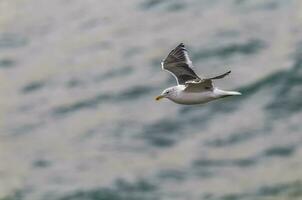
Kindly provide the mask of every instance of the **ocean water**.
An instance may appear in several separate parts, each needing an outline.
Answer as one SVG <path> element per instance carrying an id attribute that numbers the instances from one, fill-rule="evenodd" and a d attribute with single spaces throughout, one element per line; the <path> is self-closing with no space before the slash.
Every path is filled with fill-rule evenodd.
<path id="1" fill-rule="evenodd" d="M 1 0 L 0 6 L 0 200 L 225 200 L 302 200 L 302 2 L 298 0 L 133 0 L 126 1 L 90 0 Z M 197 73 L 204 76 L 213 76 L 232 69 L 231 75 L 215 82 L 218 87 L 242 91 L 242 96 L 222 99 L 205 105 L 191 106 L 178 105 L 166 100 L 155 102 L 154 97 L 164 89 L 175 84 L 173 76 L 161 70 L 160 62 L 180 41 L 186 44 Z"/>

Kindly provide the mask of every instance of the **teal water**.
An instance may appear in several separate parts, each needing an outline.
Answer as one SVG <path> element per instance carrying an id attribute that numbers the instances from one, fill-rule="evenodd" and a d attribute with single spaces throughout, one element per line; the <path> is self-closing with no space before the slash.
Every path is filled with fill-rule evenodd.
<path id="1" fill-rule="evenodd" d="M 302 28 L 302 2 L 295 0 L 284 1 L 278 0 L 188 0 L 184 1 L 148 0 L 116 1 L 80 0 L 3 0 L 0 5 L 0 200 L 159 200 L 201 200 L 298 200 L 302 199 L 302 100 Z M 239 97 L 222 99 L 202 106 L 181 106 L 168 101 L 155 102 L 154 97 L 164 89 L 176 83 L 173 77 L 161 70 L 160 61 L 181 41 L 187 45 L 197 73 L 206 76 L 213 76 L 232 69 L 230 76 L 215 84 L 223 89 L 236 89 L 244 94 Z"/>

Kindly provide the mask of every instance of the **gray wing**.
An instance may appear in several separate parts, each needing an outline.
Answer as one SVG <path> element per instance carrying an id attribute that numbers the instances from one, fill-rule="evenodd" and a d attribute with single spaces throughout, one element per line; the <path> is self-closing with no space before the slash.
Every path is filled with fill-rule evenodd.
<path id="1" fill-rule="evenodd" d="M 178 84 L 183 85 L 188 81 L 193 80 L 197 80 L 195 81 L 201 80 L 193 70 L 191 67 L 192 67 L 192 63 L 188 55 L 188 53 L 183 43 L 180 43 L 176 48 L 171 51 L 167 57 L 162 63 L 162 68 L 167 71 L 171 73 L 176 79 Z"/>
<path id="2" fill-rule="evenodd" d="M 186 92 L 190 92 L 192 93 L 197 92 L 195 93 L 206 91 L 211 91 L 213 90 L 213 86 L 212 81 L 211 79 L 202 79 L 204 80 L 196 81 L 188 81 L 185 83 L 185 87 L 186 86 L 184 90 Z"/>
<path id="3" fill-rule="evenodd" d="M 189 92 L 198 92 L 209 91 L 213 90 L 213 87 L 212 80 L 217 79 L 221 79 L 230 74 L 232 72 L 230 71 L 227 72 L 221 75 L 210 78 L 204 79 L 198 81 L 192 80 L 190 80 L 186 82 L 185 83 L 186 89 L 185 87 L 184 91 Z"/>

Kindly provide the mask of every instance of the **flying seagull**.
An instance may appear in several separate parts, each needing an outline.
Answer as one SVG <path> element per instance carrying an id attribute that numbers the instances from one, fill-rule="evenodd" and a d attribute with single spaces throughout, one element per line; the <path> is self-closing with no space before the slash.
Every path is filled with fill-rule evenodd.
<path id="1" fill-rule="evenodd" d="M 186 49 L 183 43 L 180 43 L 177 47 L 170 52 L 166 59 L 161 63 L 162 69 L 171 73 L 175 78 L 177 82 L 177 86 L 175 86 L 165 89 L 162 94 L 156 97 L 156 100 L 159 100 L 163 98 L 167 98 L 176 103 L 189 105 L 196 104 L 201 104 L 206 103 L 213 100 L 230 96 L 241 95 L 241 93 L 236 91 L 229 91 L 221 90 L 213 86 L 213 80 L 218 79 L 222 79 L 227 75 L 231 73 L 231 70 L 225 73 L 211 78 L 201 78 L 193 71 L 192 67 L 192 62 L 189 57 Z"/>

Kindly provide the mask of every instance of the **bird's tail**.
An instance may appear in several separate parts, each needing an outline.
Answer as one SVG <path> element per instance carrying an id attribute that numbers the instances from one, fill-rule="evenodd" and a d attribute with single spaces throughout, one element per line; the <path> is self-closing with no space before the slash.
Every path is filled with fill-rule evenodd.
<path id="1" fill-rule="evenodd" d="M 215 79 L 222 79 L 223 78 L 231 73 L 231 71 L 229 71 L 221 75 L 210 78 L 208 78 L 212 80 Z"/>
<path id="2" fill-rule="evenodd" d="M 216 87 L 214 93 L 217 94 L 218 97 L 221 98 L 232 96 L 234 96 L 243 95 L 239 92 L 235 91 L 231 91 L 221 90 L 217 88 Z"/>
<path id="3" fill-rule="evenodd" d="M 242 93 L 235 91 L 226 91 L 226 95 L 231 96 L 235 96 L 242 95 Z"/>

